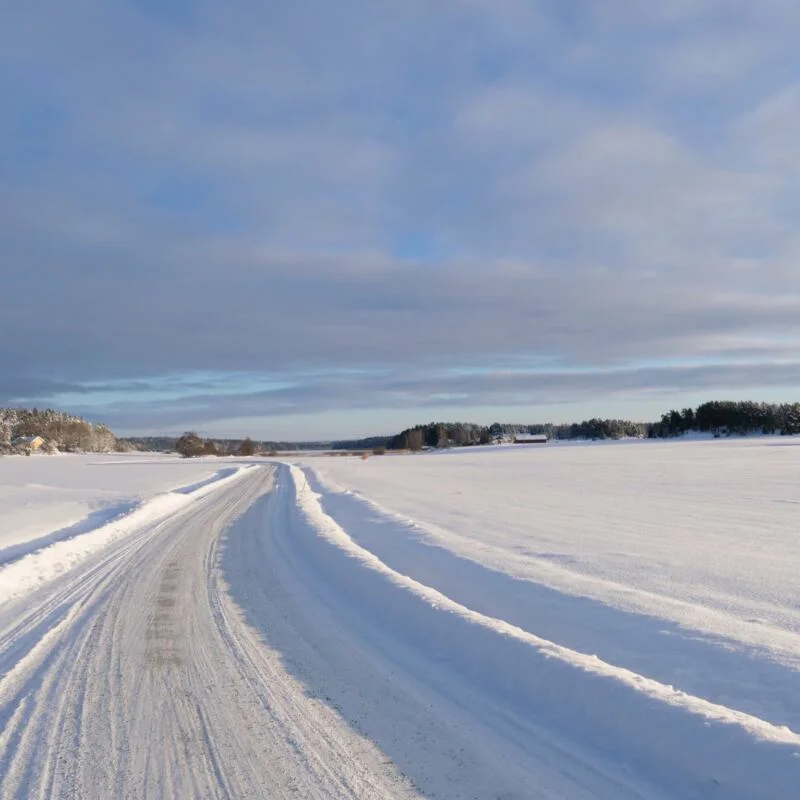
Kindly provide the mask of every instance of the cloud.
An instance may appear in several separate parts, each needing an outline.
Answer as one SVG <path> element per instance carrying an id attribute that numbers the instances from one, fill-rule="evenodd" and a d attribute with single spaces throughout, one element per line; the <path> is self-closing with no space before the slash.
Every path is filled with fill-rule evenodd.
<path id="1" fill-rule="evenodd" d="M 303 4 L 99 2 L 48 4 L 35 0 L 4 12 L 0 84 L 14 88 L 8 123 L 0 128 L 5 161 L 0 166 L 0 318 L 9 334 L 0 338 L 0 402 L 41 402 L 79 392 L 120 395 L 125 384 L 132 404 L 109 399 L 105 411 L 118 421 L 175 419 L 202 395 L 190 375 L 248 373 L 291 384 L 292 388 L 255 396 L 245 386 L 225 399 L 214 389 L 192 414 L 202 417 L 413 405 L 456 396 L 475 405 L 569 399 L 579 378 L 537 375 L 518 390 L 476 375 L 419 389 L 411 375 L 444 375 L 452 367 L 500 368 L 535 361 L 596 376 L 582 391 L 631 396 L 650 387 L 731 387 L 733 361 L 760 359 L 770 376 L 743 369 L 752 386 L 799 384 L 786 356 L 800 337 L 800 239 L 796 231 L 796 130 L 800 121 L 797 83 L 783 63 L 793 58 L 794 4 L 778 1 L 651 4 L 449 1 L 443 2 Z M 153 399 L 139 382 L 174 380 L 178 397 Z M 664 366 L 700 359 L 699 371 L 675 372 Z M 323 384 L 302 378 L 315 370 L 328 376 Z M 360 384 L 348 377 L 353 369 L 370 375 Z"/>
<path id="2" fill-rule="evenodd" d="M 800 382 L 800 362 L 793 360 L 770 365 L 753 361 L 718 365 L 702 363 L 678 366 L 667 364 L 620 369 L 548 370 L 445 371 L 429 369 L 371 374 L 295 375 L 296 384 L 267 390 L 196 393 L 166 400 L 128 399 L 108 403 L 104 409 L 105 417 L 115 429 L 137 432 L 159 430 L 177 433 L 188 428 L 211 430 L 224 418 L 228 433 L 255 419 L 318 416 L 334 407 L 344 412 L 365 412 L 377 409 L 397 413 L 417 408 L 462 417 L 465 410 L 489 407 L 524 409 L 529 422 L 542 421 L 541 414 L 531 417 L 531 408 L 565 406 L 561 419 L 570 418 L 569 407 L 580 406 L 579 414 L 599 396 L 620 400 L 661 398 L 662 411 L 679 404 L 675 395 L 703 393 L 712 387 L 739 395 L 755 384 L 765 392 Z M 92 417 L 96 408 L 73 403 L 75 409 Z M 397 423 L 385 432 L 397 431 Z M 282 428 L 279 421 L 271 433 Z"/>

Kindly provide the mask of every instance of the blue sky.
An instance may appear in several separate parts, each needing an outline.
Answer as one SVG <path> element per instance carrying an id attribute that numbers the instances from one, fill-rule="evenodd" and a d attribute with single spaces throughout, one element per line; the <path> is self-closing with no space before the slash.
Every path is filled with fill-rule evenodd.
<path id="1" fill-rule="evenodd" d="M 788 0 L 676 0 L 672 3 L 492 0 L 301 2 L 154 0 L 29 0 L 0 10 L 0 405 L 56 405 L 106 421 L 119 433 L 200 432 L 282 438 L 366 435 L 432 419 L 566 421 L 595 415 L 655 419 L 662 411 L 712 398 L 800 399 L 800 108 L 799 5 Z"/>

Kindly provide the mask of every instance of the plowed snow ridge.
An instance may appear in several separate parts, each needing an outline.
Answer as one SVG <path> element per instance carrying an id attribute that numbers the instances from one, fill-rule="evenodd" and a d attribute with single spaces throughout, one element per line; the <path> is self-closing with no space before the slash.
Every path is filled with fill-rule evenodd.
<path id="1" fill-rule="evenodd" d="M 125 503 L 92 515 L 86 520 L 51 534 L 10 547 L 0 553 L 0 596 L 0 605 L 26 594 L 34 588 L 63 573 L 116 540 L 145 525 L 157 522 L 238 477 L 249 467 L 220 470 L 213 476 L 193 485 L 178 488 L 141 503 Z"/>
<path id="2" fill-rule="evenodd" d="M 658 774 L 677 792 L 695 791 L 710 776 L 724 776 L 726 796 L 763 797 L 765 776 L 769 776 L 769 797 L 794 797 L 800 780 L 800 736 L 793 730 L 688 694 L 587 655 L 564 648 L 503 621 L 467 609 L 438 592 L 390 569 L 374 555 L 361 547 L 321 508 L 322 496 L 312 489 L 301 469 L 290 467 L 299 496 L 299 507 L 318 535 L 307 542 L 314 548 L 324 541 L 331 545 L 321 557 L 330 571 L 339 570 L 340 589 L 365 607 L 381 609 L 394 636 L 403 635 L 436 658 L 453 664 L 454 671 L 507 703 L 513 711 L 528 710 L 532 719 L 547 722 L 576 741 L 588 741 L 612 758 L 632 764 L 639 759 L 644 773 Z M 375 524 L 365 516 L 364 525 Z M 713 778 L 719 786 L 724 780 Z"/>

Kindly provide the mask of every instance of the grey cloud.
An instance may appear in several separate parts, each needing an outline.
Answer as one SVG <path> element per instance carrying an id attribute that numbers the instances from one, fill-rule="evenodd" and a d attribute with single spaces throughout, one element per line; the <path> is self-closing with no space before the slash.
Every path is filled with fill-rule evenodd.
<path id="1" fill-rule="evenodd" d="M 175 433 L 188 427 L 203 428 L 219 419 L 232 420 L 239 418 L 276 418 L 286 415 L 320 413 L 335 408 L 342 410 L 404 409 L 445 407 L 449 410 L 482 406 L 519 406 L 528 409 L 540 405 L 580 403 L 598 397 L 664 396 L 664 409 L 679 404 L 674 397 L 681 392 L 723 391 L 740 392 L 756 384 L 764 390 L 800 383 L 800 361 L 779 365 L 744 363 L 712 366 L 670 367 L 588 371 L 577 373 L 552 372 L 463 375 L 441 374 L 430 371 L 410 377 L 397 374 L 380 376 L 343 378 L 335 376 L 302 382 L 291 388 L 242 394 L 220 395 L 195 394 L 178 400 L 154 403 L 124 402 L 104 408 L 104 417 L 113 427 L 130 431 L 162 430 Z M 89 416 L 97 412 L 87 408 Z"/>
<path id="2" fill-rule="evenodd" d="M 546 355 L 566 364 L 622 364 L 631 359 L 706 356 L 715 341 L 721 354 L 726 337 L 800 335 L 800 275 L 782 267 L 766 280 L 764 269 L 734 272 L 726 262 L 687 262 L 679 276 L 672 270 L 598 269 L 513 262 L 415 264 L 378 258 L 373 269 L 369 259 L 274 255 L 213 240 L 188 249 L 163 241 L 157 255 L 133 241 L 87 256 L 81 268 L 93 277 L 76 287 L 74 274 L 57 255 L 40 254 L 29 264 L 23 251 L 15 255 L 20 292 L 0 298 L 0 313 L 17 334 L 0 341 L 0 360 L 13 372 L 33 365 L 51 375 L 67 371 L 83 380 L 203 370 L 281 370 L 339 366 L 490 361 L 509 355 Z M 20 296 L 36 296 L 37 313 L 17 301 Z M 110 273 L 103 267 L 110 259 L 117 267 Z"/>
<path id="3" fill-rule="evenodd" d="M 10 370 L 0 374 L 0 407 L 4 407 L 33 404 L 40 399 L 64 393 L 87 394 L 92 391 L 82 384 L 51 379 L 42 376 L 27 374 L 22 369 L 18 372 Z"/>
<path id="4" fill-rule="evenodd" d="M 20 391 L 33 398 L 80 391 L 75 382 L 125 380 L 136 393 L 146 377 L 209 370 L 292 375 L 305 370 L 359 368 L 409 375 L 416 369 L 546 358 L 565 366 L 620 367 L 649 359 L 725 359 L 757 351 L 776 381 L 788 346 L 800 338 L 800 241 L 793 223 L 791 145 L 797 93 L 767 67 L 793 44 L 782 33 L 798 13 L 788 2 L 742 3 L 579 4 L 579 13 L 519 0 L 331 4 L 200 3 L 195 16 L 176 26 L 127 4 L 85 3 L 79 20 L 72 9 L 34 1 L 11 8 L 1 36 L 4 57 L 20 76 L 20 89 L 65 109 L 47 159 L 0 175 L 1 367 L 6 397 Z M 300 388 L 267 397 L 261 413 L 288 413 L 289 408 L 349 407 L 354 393 L 375 403 L 417 403 L 426 392 L 407 385 L 300 384 Z M 475 378 L 471 403 L 529 396 Z M 701 119 L 713 138 L 686 112 L 681 88 L 703 73 L 688 102 L 713 105 Z M 695 373 L 662 373 L 653 385 L 694 385 Z M 746 64 L 740 97 L 716 90 Z M 652 379 L 640 370 L 618 384 L 633 392 Z M 732 379 L 723 364 L 705 370 L 708 381 Z M 200 401 L 204 414 L 224 413 L 221 401 Z M 548 399 L 570 387 L 554 376 Z M 592 391 L 613 389 L 598 378 Z"/>

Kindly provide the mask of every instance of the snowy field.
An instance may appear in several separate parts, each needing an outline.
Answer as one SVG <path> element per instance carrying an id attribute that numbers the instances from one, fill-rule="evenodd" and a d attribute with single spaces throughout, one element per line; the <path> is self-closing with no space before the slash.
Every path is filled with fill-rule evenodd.
<path id="1" fill-rule="evenodd" d="M 12 457 L 0 458 L 0 603 L 20 595 L 73 565 L 148 520 L 156 519 L 185 504 L 189 495 L 237 472 L 242 467 L 228 463 L 191 461 L 142 454 L 108 455 L 79 455 Z"/>
<path id="2" fill-rule="evenodd" d="M 161 455 L 0 458 L 0 797 L 81 797 L 550 798 L 798 798 L 800 771 L 800 440 L 761 437 L 752 440 L 515 446 L 369 458 L 304 456 L 289 464 L 265 459 L 183 461 Z"/>
<path id="3" fill-rule="evenodd" d="M 399 457 L 306 460 L 316 481 L 332 495 L 327 501 L 336 518 L 351 511 L 359 518 L 366 506 L 384 526 L 394 526 L 392 537 L 381 527 L 367 528 L 362 542 L 402 572 L 419 564 L 425 584 L 456 578 L 452 591 L 471 588 L 470 563 L 478 563 L 498 575 L 521 579 L 551 590 L 547 602 L 560 604 L 578 596 L 620 610 L 676 623 L 687 631 L 717 637 L 798 670 L 800 664 L 800 440 L 774 437 L 704 442 L 635 442 L 504 447 L 491 453 L 478 449 Z M 541 616 L 541 593 L 535 599 L 533 614 Z M 554 622 L 562 640 L 565 619 Z M 519 605 L 520 584 L 515 584 L 514 605 Z M 495 584 L 486 594 L 497 600 Z M 800 714 L 791 721 L 800 730 Z M 578 609 L 578 620 L 589 608 Z"/>
<path id="4" fill-rule="evenodd" d="M 98 527 L 105 522 L 129 511 L 157 495 L 210 478 L 225 465 L 182 460 L 144 454 L 91 454 L 0 458 L 0 564 L 8 560 L 9 554 L 19 552 L 22 545 L 29 543 L 36 549 L 37 539 L 81 523 L 86 527 Z"/>
<path id="5" fill-rule="evenodd" d="M 360 545 L 393 569 L 467 608 L 584 655 L 590 655 L 682 694 L 687 708 L 705 700 L 715 705 L 718 718 L 734 721 L 743 714 L 790 734 L 797 751 L 800 713 L 800 440 L 768 437 L 750 439 L 679 442 L 576 443 L 485 448 L 369 458 L 307 458 L 301 463 L 310 489 L 319 494 L 321 506 Z M 640 722 L 632 718 L 629 734 L 637 737 Z M 797 758 L 792 779 L 800 786 Z M 686 757 L 697 745 L 683 742 Z M 619 706 L 601 713 L 619 713 Z"/>

